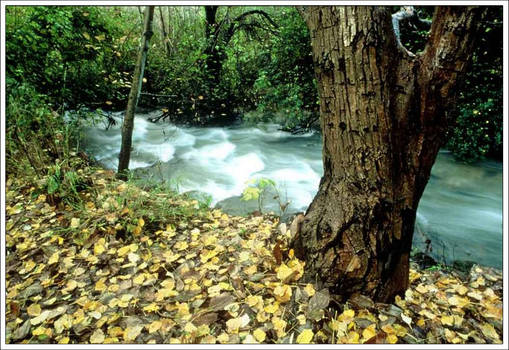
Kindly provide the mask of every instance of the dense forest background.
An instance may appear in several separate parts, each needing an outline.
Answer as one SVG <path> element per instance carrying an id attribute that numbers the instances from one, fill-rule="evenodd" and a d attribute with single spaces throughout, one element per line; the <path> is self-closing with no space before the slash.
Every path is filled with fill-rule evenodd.
<path id="1" fill-rule="evenodd" d="M 154 29 L 139 106 L 161 109 L 161 117 L 178 124 L 227 124 L 240 120 L 253 123 L 268 121 L 279 123 L 286 130 L 297 132 L 311 128 L 318 128 L 318 99 L 312 64 L 311 49 L 307 27 L 294 7 L 240 7 L 231 6 L 185 7 L 156 7 Z M 62 123 L 62 112 L 69 109 L 83 111 L 81 117 L 91 117 L 90 111 L 105 112 L 125 109 L 142 28 L 142 9 L 137 7 L 74 7 L 62 6 L 20 7 L 8 6 L 6 10 L 6 53 L 7 131 L 17 135 L 12 139 L 30 142 L 59 128 L 64 140 L 75 129 Z M 474 52 L 473 61 L 455 107 L 457 118 L 451 117 L 449 149 L 460 159 L 470 161 L 490 157 L 502 159 L 502 46 L 502 8 L 492 7 L 483 26 L 482 35 Z M 413 52 L 422 51 L 429 30 L 404 22 L 401 32 L 403 44 Z M 420 17 L 431 19 L 434 7 L 420 7 Z"/>

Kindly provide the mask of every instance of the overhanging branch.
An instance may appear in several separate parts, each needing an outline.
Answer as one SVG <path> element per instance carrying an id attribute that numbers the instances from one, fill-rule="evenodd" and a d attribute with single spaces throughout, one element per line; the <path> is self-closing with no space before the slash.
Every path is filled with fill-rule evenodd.
<path id="1" fill-rule="evenodd" d="M 392 15 L 392 22 L 394 33 L 396 37 L 398 48 L 410 56 L 415 58 L 415 54 L 405 48 L 401 42 L 400 31 L 400 22 L 405 21 L 411 21 L 417 26 L 429 28 L 431 25 L 431 21 L 426 19 L 419 18 L 417 12 L 413 6 L 403 6 L 400 10 Z"/>

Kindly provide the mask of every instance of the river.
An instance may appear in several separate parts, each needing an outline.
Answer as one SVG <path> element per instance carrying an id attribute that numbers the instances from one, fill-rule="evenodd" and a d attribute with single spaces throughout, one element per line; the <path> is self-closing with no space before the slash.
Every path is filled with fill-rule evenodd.
<path id="1" fill-rule="evenodd" d="M 145 114 L 136 114 L 130 168 L 137 169 L 139 174 L 158 180 L 163 179 L 177 187 L 180 192 L 199 191 L 212 195 L 212 205 L 217 205 L 234 214 L 240 203 L 238 197 L 246 186 L 246 181 L 259 177 L 270 178 L 276 182 L 281 196 L 290 202 L 287 212 L 305 211 L 317 190 L 323 172 L 321 154 L 321 136 L 317 133 L 294 135 L 278 130 L 278 125 L 268 124 L 255 127 L 238 125 L 229 127 L 178 127 L 164 122 L 151 124 L 147 119 L 156 116 L 161 112 L 157 111 Z M 503 171 L 502 162 L 484 161 L 472 165 L 458 162 L 446 151 L 441 151 L 432 170 L 431 177 L 418 208 L 414 246 L 423 251 L 426 238 L 431 240 L 432 256 L 448 264 L 455 260 L 470 261 L 498 268 L 502 268 L 502 197 Z M 120 132 L 122 113 L 112 113 L 117 124 L 106 130 L 103 122 L 84 127 L 83 143 L 85 150 L 106 168 L 116 169 L 121 138 Z"/>

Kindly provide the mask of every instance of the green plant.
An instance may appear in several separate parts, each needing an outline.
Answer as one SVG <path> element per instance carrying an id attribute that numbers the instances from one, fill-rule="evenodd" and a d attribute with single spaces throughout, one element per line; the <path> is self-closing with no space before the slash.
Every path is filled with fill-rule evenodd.
<path id="1" fill-rule="evenodd" d="M 280 213 L 280 217 L 282 217 L 286 210 L 288 206 L 289 202 L 283 199 L 277 185 L 275 181 L 267 178 L 260 178 L 256 179 L 251 179 L 246 182 L 247 187 L 243 191 L 241 198 L 242 200 L 247 201 L 256 199 L 258 204 L 258 209 L 261 213 L 264 206 L 264 202 L 268 195 L 272 192 L 274 195 L 273 199 L 275 199 L 279 206 Z"/>

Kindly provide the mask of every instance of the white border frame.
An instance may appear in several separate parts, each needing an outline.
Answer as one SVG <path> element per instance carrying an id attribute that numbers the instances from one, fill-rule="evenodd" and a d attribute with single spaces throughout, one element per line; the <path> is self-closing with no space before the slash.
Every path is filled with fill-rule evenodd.
<path id="1" fill-rule="evenodd" d="M 0 130 L 1 134 L 0 145 L 0 155 L 1 187 L 0 191 L 1 207 L 0 219 L 1 233 L 1 249 L 0 253 L 1 271 L 0 289 L 1 296 L 0 313 L 0 349 L 24 349 L 39 348 L 43 349 L 68 348 L 76 349 L 97 348 L 117 349 L 162 348 L 235 348 L 239 347 L 249 349 L 272 347 L 288 349 L 299 348 L 343 348 L 354 347 L 352 344 L 301 345 L 295 344 L 261 344 L 257 345 L 245 344 L 223 344 L 217 345 L 195 344 L 147 344 L 143 345 L 133 344 L 112 344 L 108 345 L 76 344 L 61 345 L 57 344 L 5 344 L 5 337 L 5 272 L 5 155 L 5 11 L 5 7 L 11 5 L 27 6 L 36 5 L 69 5 L 73 6 L 84 5 L 120 6 L 155 5 L 175 6 L 182 5 L 192 6 L 197 5 L 201 6 L 212 4 L 216 5 L 265 6 L 320 5 L 434 5 L 438 6 L 451 5 L 478 5 L 487 6 L 492 5 L 503 6 L 503 60 L 504 64 L 503 71 L 504 106 L 503 131 L 503 270 L 503 344 L 458 344 L 436 345 L 432 344 L 420 345 L 403 344 L 387 345 L 355 345 L 355 347 L 380 349 L 406 348 L 425 349 L 447 348 L 454 349 L 476 348 L 497 349 L 505 349 L 509 348 L 508 315 L 508 303 L 507 299 L 508 283 L 507 279 L 509 234 L 508 229 L 508 155 L 507 144 L 509 140 L 507 127 L 508 123 L 508 37 L 509 28 L 508 3 L 504 1 L 386 1 L 373 0 L 353 1 L 269 1 L 265 0 L 225 1 L 192 0 L 184 1 L 137 1 L 131 0 L 109 1 L 40 1 L 6 0 L 1 2 L 0 22 L 1 26 L 1 59 Z"/>

